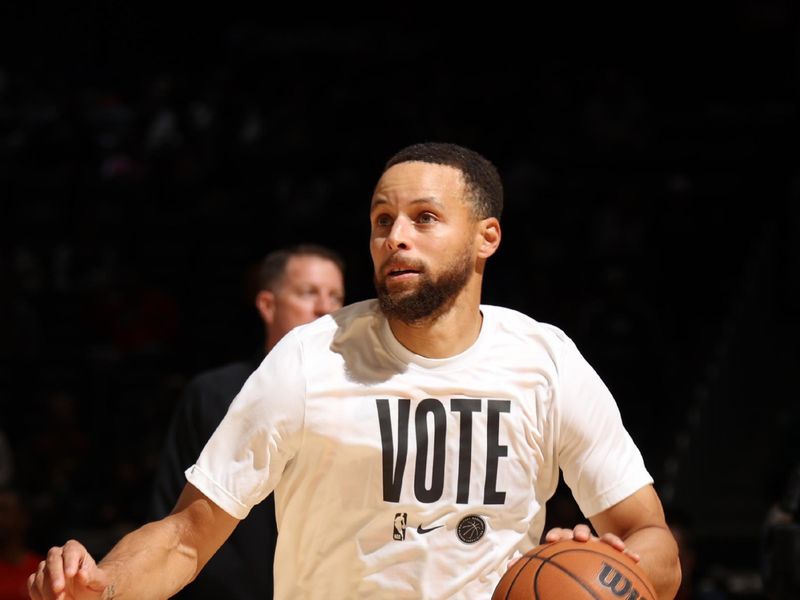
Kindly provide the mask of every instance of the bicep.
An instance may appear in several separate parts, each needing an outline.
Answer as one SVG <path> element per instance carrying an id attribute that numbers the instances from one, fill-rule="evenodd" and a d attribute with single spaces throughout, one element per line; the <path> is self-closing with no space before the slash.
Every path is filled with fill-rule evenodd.
<path id="1" fill-rule="evenodd" d="M 651 527 L 667 529 L 664 513 L 660 500 L 652 485 L 646 485 L 623 500 L 595 515 L 589 518 L 597 534 L 612 533 L 624 539 L 638 531 Z"/>
<path id="2" fill-rule="evenodd" d="M 582 511 L 587 516 L 596 514 L 630 496 L 653 481 L 646 469 L 642 456 L 624 425 L 614 398 L 599 376 L 580 354 L 571 342 L 566 346 L 560 362 L 560 384 L 557 408 L 557 457 L 565 479 Z"/>

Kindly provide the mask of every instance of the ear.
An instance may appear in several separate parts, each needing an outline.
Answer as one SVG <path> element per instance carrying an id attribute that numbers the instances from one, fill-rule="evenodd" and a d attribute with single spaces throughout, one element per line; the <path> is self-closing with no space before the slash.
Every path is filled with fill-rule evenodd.
<path id="1" fill-rule="evenodd" d="M 493 255 L 498 249 L 501 239 L 501 231 L 500 224 L 497 218 L 493 217 L 480 220 L 477 234 L 478 254 L 479 258 L 485 259 Z"/>
<path id="2" fill-rule="evenodd" d="M 273 292 L 266 290 L 260 290 L 256 296 L 254 304 L 262 319 L 269 328 L 273 325 L 276 304 L 275 299 L 275 295 Z"/>

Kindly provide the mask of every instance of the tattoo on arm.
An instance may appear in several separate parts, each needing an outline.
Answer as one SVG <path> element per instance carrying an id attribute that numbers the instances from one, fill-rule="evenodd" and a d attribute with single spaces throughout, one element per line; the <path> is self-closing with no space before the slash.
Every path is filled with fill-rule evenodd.
<path id="1" fill-rule="evenodd" d="M 102 596 L 102 600 L 111 600 L 116 597 L 115 590 L 115 585 L 112 583 L 106 587 L 104 591 Z"/>

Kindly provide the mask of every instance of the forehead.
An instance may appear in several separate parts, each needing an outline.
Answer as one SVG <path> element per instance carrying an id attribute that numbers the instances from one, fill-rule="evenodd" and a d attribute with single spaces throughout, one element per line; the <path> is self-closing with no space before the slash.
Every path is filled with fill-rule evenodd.
<path id="1" fill-rule="evenodd" d="M 463 175 L 459 169 L 450 166 L 415 161 L 401 163 L 394 165 L 383 173 L 374 190 L 372 201 L 372 206 L 386 202 L 392 203 L 417 201 L 426 199 L 444 203 L 455 200 L 463 200 L 465 196 L 465 184 Z"/>
<path id="2" fill-rule="evenodd" d="M 289 258 L 286 265 L 285 273 L 285 277 L 294 281 L 301 280 L 334 280 L 340 282 L 342 278 L 341 272 L 338 266 L 332 260 L 316 255 L 294 255 Z"/>

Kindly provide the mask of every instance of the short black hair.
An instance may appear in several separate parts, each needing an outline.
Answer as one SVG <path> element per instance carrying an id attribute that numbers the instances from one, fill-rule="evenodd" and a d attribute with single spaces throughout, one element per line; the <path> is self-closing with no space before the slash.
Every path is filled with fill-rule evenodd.
<path id="1" fill-rule="evenodd" d="M 470 193 L 470 199 L 474 212 L 479 219 L 491 217 L 500 218 L 503 210 L 503 188 L 501 179 L 496 167 L 487 159 L 475 151 L 455 144 L 447 143 L 426 142 L 412 145 L 404 148 L 391 157 L 384 167 L 384 173 L 394 165 L 405 162 L 423 162 L 444 165 L 459 169 L 463 175 L 466 187 Z"/>
<path id="2" fill-rule="evenodd" d="M 288 262 L 292 257 L 301 256 L 312 256 L 331 261 L 335 264 L 343 275 L 345 271 L 345 263 L 340 254 L 333 250 L 324 246 L 306 243 L 292 246 L 272 251 L 263 258 L 259 266 L 256 281 L 257 291 L 267 290 L 274 291 L 280 284 L 285 273 Z"/>

